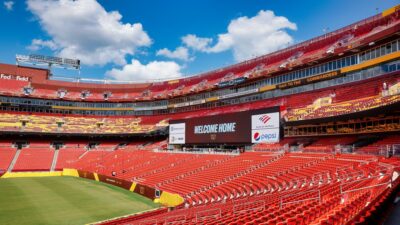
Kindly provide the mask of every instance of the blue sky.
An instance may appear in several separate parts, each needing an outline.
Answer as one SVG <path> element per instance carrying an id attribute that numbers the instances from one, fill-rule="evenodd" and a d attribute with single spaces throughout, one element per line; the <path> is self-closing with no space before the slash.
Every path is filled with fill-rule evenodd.
<path id="1" fill-rule="evenodd" d="M 98 0 L 74 1 L 67 0 L 55 1 L 33 0 L 0 0 L 0 24 L 3 30 L 0 36 L 0 62 L 15 64 L 15 54 L 34 54 L 55 55 L 73 58 L 78 57 L 83 63 L 81 76 L 86 78 L 128 80 L 146 80 L 179 77 L 200 73 L 228 65 L 321 35 L 326 28 L 331 31 L 370 16 L 398 4 L 399 0 L 337 0 L 333 1 L 265 0 L 204 0 L 200 1 L 190 0 L 128 0 Z M 55 75 L 74 76 L 74 73 L 56 69 Z"/>

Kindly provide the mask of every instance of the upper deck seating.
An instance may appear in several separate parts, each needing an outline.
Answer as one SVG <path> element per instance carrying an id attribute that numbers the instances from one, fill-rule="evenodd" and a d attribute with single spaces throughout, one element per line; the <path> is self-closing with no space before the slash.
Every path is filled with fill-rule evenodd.
<path id="1" fill-rule="evenodd" d="M 167 99 L 172 92 L 172 96 L 179 96 L 202 91 L 211 90 L 215 88 L 216 84 L 222 80 L 226 80 L 233 79 L 239 77 L 245 77 L 251 79 L 263 76 L 269 76 L 274 75 L 278 72 L 289 71 L 296 67 L 315 62 L 323 61 L 326 57 L 338 55 L 351 51 L 355 48 L 359 49 L 390 34 L 394 34 L 400 28 L 400 22 L 398 12 L 385 16 L 379 15 L 363 20 L 340 29 L 284 49 L 231 66 L 195 76 L 179 79 L 167 81 L 148 83 L 136 84 L 134 88 L 125 85 L 108 87 L 103 84 L 97 84 L 92 86 L 86 83 L 74 83 L 72 84 L 60 81 L 48 81 L 41 83 L 34 79 L 31 82 L 25 81 L 2 79 L 0 87 L 0 94 L 22 96 L 24 96 L 22 88 L 29 85 L 34 89 L 33 93 L 29 96 L 39 98 L 58 99 L 57 91 L 64 88 L 67 92 L 63 98 L 70 100 L 81 101 L 81 92 L 87 90 L 93 92 L 83 101 L 105 101 L 103 93 L 108 92 L 113 93 L 107 101 L 139 101 L 157 99 Z M 17 69 L 7 67 L 6 73 Z M 145 96 L 141 95 L 144 91 L 149 93 Z M 228 78 L 227 74 L 234 74 Z"/>
<path id="2" fill-rule="evenodd" d="M 315 96 L 308 94 L 289 96 L 287 103 L 290 108 L 286 115 L 287 121 L 303 120 L 337 116 L 376 108 L 396 103 L 400 101 L 400 94 L 387 95 L 383 95 L 382 88 L 382 83 L 387 82 L 388 86 L 397 85 L 397 77 L 394 77 L 383 80 L 375 80 L 352 86 L 347 86 L 333 90 L 324 91 Z M 331 98 L 331 103 L 320 104 L 312 103 L 322 97 Z M 305 103 L 304 105 L 300 106 L 294 102 L 288 101 L 293 98 L 298 100 L 296 101 Z"/>
<path id="3" fill-rule="evenodd" d="M 29 85 L 29 81 L 13 80 L 1 79 L 0 82 L 0 94 L 14 96 L 18 96 L 18 95 L 22 96 L 24 94 L 23 92 L 23 88 L 28 86 Z"/>

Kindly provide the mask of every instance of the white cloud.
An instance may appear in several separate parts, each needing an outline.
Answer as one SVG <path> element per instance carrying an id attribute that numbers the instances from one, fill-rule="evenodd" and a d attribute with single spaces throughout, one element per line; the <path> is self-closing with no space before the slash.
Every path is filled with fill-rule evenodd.
<path id="1" fill-rule="evenodd" d="M 58 48 L 58 47 L 55 42 L 51 40 L 33 39 L 31 43 L 27 48 L 28 49 L 32 51 L 36 51 L 43 48 L 48 48 L 52 50 L 57 50 Z"/>
<path id="2" fill-rule="evenodd" d="M 5 10 L 12 11 L 15 3 L 14 1 L 4 1 L 4 7 L 7 9 Z"/>
<path id="3" fill-rule="evenodd" d="M 195 50 L 202 51 L 206 51 L 209 45 L 211 44 L 212 40 L 211 38 L 200 38 L 193 34 L 189 34 L 181 38 L 183 43 L 188 47 L 189 47 Z"/>
<path id="4" fill-rule="evenodd" d="M 227 50 L 233 46 L 234 46 L 234 41 L 232 35 L 231 35 L 228 33 L 224 34 L 219 34 L 218 37 L 218 42 L 212 47 L 208 49 L 208 52 L 215 53 L 221 52 Z"/>
<path id="5" fill-rule="evenodd" d="M 169 50 L 170 49 L 165 48 L 158 50 L 156 54 L 158 56 L 163 56 L 168 58 L 177 59 L 185 61 L 190 61 L 194 59 L 190 57 L 188 49 L 189 48 L 183 47 L 182 46 L 177 48 L 173 51 Z"/>
<path id="6" fill-rule="evenodd" d="M 228 50 L 232 50 L 234 55 L 235 60 L 240 61 L 275 51 L 283 48 L 293 43 L 293 38 L 287 33 L 287 29 L 296 30 L 297 28 L 296 24 L 291 22 L 287 18 L 280 16 L 276 16 L 273 11 L 266 10 L 268 11 L 261 10 L 256 16 L 249 18 L 245 16 L 232 20 L 227 29 L 227 33 L 219 34 L 215 44 L 212 46 L 213 39 L 201 37 L 191 34 L 187 35 L 182 38 L 183 42 L 186 46 L 198 51 L 209 53 L 216 53 Z"/>
<path id="7" fill-rule="evenodd" d="M 122 69 L 117 69 L 113 68 L 113 69 L 106 72 L 106 75 L 114 79 L 124 81 L 142 81 L 164 79 L 170 79 L 175 78 L 182 77 L 181 69 L 182 69 L 180 65 L 172 61 L 153 61 L 147 64 L 143 64 L 137 60 L 133 59 L 130 64 L 125 65 Z"/>
<path id="8" fill-rule="evenodd" d="M 103 65 L 109 63 L 115 63 L 121 65 L 127 64 L 125 58 L 128 55 L 133 55 L 142 47 L 150 46 L 152 42 L 148 35 L 143 29 L 142 24 L 138 23 L 131 24 L 122 22 L 120 13 L 116 11 L 108 12 L 95 0 L 86 0 L 82 1 L 64 0 L 53 1 L 43 0 L 27 0 L 28 8 L 38 19 L 43 30 L 46 31 L 51 38 L 50 42 L 54 43 L 57 48 L 55 53 L 61 57 L 76 58 L 81 59 L 82 63 L 90 65 Z M 31 46 L 33 48 L 50 47 L 49 45 L 35 44 L 33 39 Z"/>

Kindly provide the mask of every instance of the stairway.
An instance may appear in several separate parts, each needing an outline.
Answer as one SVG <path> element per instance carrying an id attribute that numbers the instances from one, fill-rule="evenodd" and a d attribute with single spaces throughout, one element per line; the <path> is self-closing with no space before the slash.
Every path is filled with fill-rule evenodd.
<path id="1" fill-rule="evenodd" d="M 52 164 L 51 166 L 50 171 L 54 171 L 57 163 L 59 152 L 58 148 L 57 150 L 53 150 L 55 151 L 54 154 Z"/>
<path id="2" fill-rule="evenodd" d="M 89 151 L 90 150 L 87 150 L 77 158 L 79 159 L 83 158 Z"/>
<path id="3" fill-rule="evenodd" d="M 7 171 L 9 172 L 13 172 L 12 171 L 17 161 L 21 151 L 21 149 L 17 149 L 17 150 L 12 161 L 11 162 Z"/>

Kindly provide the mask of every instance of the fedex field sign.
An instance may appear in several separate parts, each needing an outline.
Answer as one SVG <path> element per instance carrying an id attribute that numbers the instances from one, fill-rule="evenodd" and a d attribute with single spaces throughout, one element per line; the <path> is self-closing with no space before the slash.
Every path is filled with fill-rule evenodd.
<path id="1" fill-rule="evenodd" d="M 0 79 L 5 80 L 14 80 L 25 81 L 29 81 L 29 77 L 19 76 L 10 75 L 4 74 L 0 74 Z"/>

